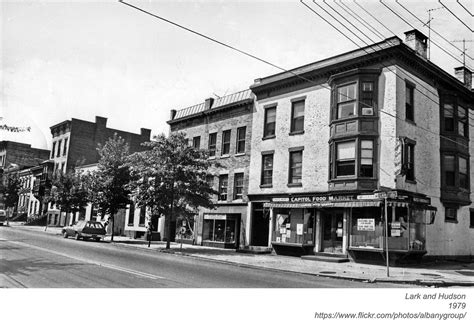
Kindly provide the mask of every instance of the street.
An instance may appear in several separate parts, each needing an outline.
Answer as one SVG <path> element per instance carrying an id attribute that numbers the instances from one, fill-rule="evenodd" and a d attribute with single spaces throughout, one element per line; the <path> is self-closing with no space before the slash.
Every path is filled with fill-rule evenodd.
<path id="1" fill-rule="evenodd" d="M 401 287 L 401 285 L 381 284 L 372 284 L 313 276 L 294 273 L 269 271 L 261 269 L 243 267 L 190 257 L 116 246 L 107 242 L 77 241 L 71 238 L 65 239 L 58 235 L 46 234 L 24 229 L 3 227 L 0 230 L 0 287 L 15 288 L 334 288 Z"/>

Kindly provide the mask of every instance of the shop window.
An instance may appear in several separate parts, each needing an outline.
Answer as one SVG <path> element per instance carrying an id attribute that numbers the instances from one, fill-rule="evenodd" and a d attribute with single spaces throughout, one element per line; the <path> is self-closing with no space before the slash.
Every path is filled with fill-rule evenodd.
<path id="1" fill-rule="evenodd" d="M 214 157 L 216 154 L 216 149 L 217 133 L 211 133 L 210 135 L 209 133 L 209 138 L 208 145 L 209 155 L 210 157 Z"/>
<path id="2" fill-rule="evenodd" d="M 220 176 L 219 177 L 219 201 L 225 201 L 227 200 L 228 188 L 228 175 L 222 175 Z"/>
<path id="3" fill-rule="evenodd" d="M 270 186 L 272 185 L 273 167 L 273 153 L 269 154 L 263 154 L 262 157 L 262 166 L 261 181 L 261 185 Z"/>
<path id="4" fill-rule="evenodd" d="M 216 219 L 212 219 L 213 215 L 209 215 L 210 218 L 205 218 L 203 224 L 203 241 L 220 242 L 231 243 L 235 243 L 236 233 L 236 220 L 232 219 L 230 215 L 227 216 L 227 220 L 220 217 Z"/>
<path id="5" fill-rule="evenodd" d="M 276 118 L 276 107 L 271 107 L 269 108 L 265 108 L 264 129 L 264 133 L 262 137 L 267 138 L 275 136 Z"/>
<path id="6" fill-rule="evenodd" d="M 362 140 L 361 143 L 361 151 L 360 176 L 363 177 L 373 177 L 373 162 L 374 158 L 373 153 L 374 155 L 373 143 L 375 143 L 371 140 Z"/>
<path id="7" fill-rule="evenodd" d="M 470 208 L 470 228 L 474 228 L 474 208 Z"/>
<path id="8" fill-rule="evenodd" d="M 288 154 L 290 154 L 289 171 L 289 181 L 288 181 L 290 185 L 301 185 L 302 181 L 302 168 L 303 152 L 304 151 L 301 150 L 297 151 L 292 151 Z"/>
<path id="9" fill-rule="evenodd" d="M 60 139 L 57 144 L 58 144 L 57 152 L 56 156 L 59 157 L 60 157 L 61 144 L 62 142 Z"/>
<path id="10" fill-rule="evenodd" d="M 135 209 L 135 205 L 132 201 L 132 203 L 130 203 L 129 208 L 128 225 L 134 225 Z"/>
<path id="11" fill-rule="evenodd" d="M 361 114 L 364 116 L 370 116 L 374 115 L 374 83 L 372 82 L 362 82 L 361 89 L 361 99 L 360 103 L 361 107 Z"/>
<path id="12" fill-rule="evenodd" d="M 356 115 L 356 83 L 348 85 L 342 86 L 337 88 L 337 114 L 336 118 L 339 119 L 354 116 Z"/>
<path id="13" fill-rule="evenodd" d="M 192 143 L 193 148 L 198 149 L 200 149 L 200 145 L 201 137 L 199 136 L 195 136 L 197 137 L 193 137 L 193 145 Z"/>
<path id="14" fill-rule="evenodd" d="M 237 129 L 237 134 L 236 149 L 236 153 L 245 153 L 245 149 L 246 131 L 246 127 L 244 126 Z"/>
<path id="15" fill-rule="evenodd" d="M 313 243 L 314 213 L 314 209 L 274 209 L 274 221 L 272 233 L 272 241 L 279 243 L 288 243 L 309 245 Z"/>
<path id="16" fill-rule="evenodd" d="M 51 155 L 51 159 L 54 158 L 56 145 L 56 142 L 53 142 L 52 147 Z"/>
<path id="17" fill-rule="evenodd" d="M 225 130 L 227 131 L 223 131 L 222 138 L 222 155 L 228 155 L 230 152 L 231 133 L 231 130 Z"/>
<path id="18" fill-rule="evenodd" d="M 291 123 L 290 133 L 299 133 L 304 131 L 304 112 L 305 102 L 303 99 L 302 101 L 298 101 L 292 102 Z"/>
<path id="19" fill-rule="evenodd" d="M 140 206 L 139 221 L 139 226 L 144 226 L 145 224 L 146 212 L 146 208 L 147 207 L 143 206 L 141 208 Z"/>
<path id="20" fill-rule="evenodd" d="M 347 176 L 351 176 L 355 175 L 355 141 L 351 141 L 347 142 L 336 143 L 336 177 Z"/>
<path id="21" fill-rule="evenodd" d="M 243 192 L 244 178 L 244 174 L 242 173 L 236 173 L 234 176 L 234 199 L 242 199 Z"/>
<path id="22" fill-rule="evenodd" d="M 445 221 L 448 222 L 457 222 L 457 208 L 455 207 L 445 207 Z"/>
<path id="23" fill-rule="evenodd" d="M 469 189 L 468 178 L 467 161 L 468 160 L 462 157 L 459 157 L 459 185 L 460 187 L 465 189 Z"/>
<path id="24" fill-rule="evenodd" d="M 405 93 L 406 97 L 405 110 L 405 114 L 406 120 L 413 121 L 414 121 L 414 89 L 415 89 L 413 85 L 407 83 L 406 86 L 406 91 Z"/>
<path id="25" fill-rule="evenodd" d="M 404 162 L 403 166 L 406 179 L 406 180 L 411 181 L 415 181 L 415 161 L 414 154 L 415 144 L 411 142 L 408 140 L 404 141 L 406 142 L 404 148 Z"/>

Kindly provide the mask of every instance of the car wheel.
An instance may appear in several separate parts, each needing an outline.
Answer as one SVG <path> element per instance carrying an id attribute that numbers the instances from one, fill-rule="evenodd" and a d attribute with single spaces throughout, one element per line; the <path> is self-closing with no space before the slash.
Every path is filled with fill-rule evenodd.
<path id="1" fill-rule="evenodd" d="M 78 232 L 77 234 L 76 232 L 75 237 L 76 240 L 80 240 L 80 236 Z"/>
<path id="2" fill-rule="evenodd" d="M 68 235 L 66 231 L 64 231 L 66 230 L 62 231 L 62 234 L 64 238 L 68 238 Z"/>
<path id="3" fill-rule="evenodd" d="M 96 238 L 95 240 L 96 242 L 100 242 L 101 239 L 100 238 Z"/>

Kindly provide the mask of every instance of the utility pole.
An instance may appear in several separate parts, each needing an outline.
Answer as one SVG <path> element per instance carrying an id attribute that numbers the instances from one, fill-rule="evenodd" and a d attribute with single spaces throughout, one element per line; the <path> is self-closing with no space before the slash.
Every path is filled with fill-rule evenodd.
<path id="1" fill-rule="evenodd" d="M 431 40 L 431 21 L 434 20 L 434 16 L 432 19 L 431 14 L 431 12 L 434 11 L 442 9 L 445 9 L 442 7 L 437 7 L 439 8 L 435 8 L 429 9 L 427 10 L 428 14 L 428 21 L 422 26 L 427 26 L 428 28 L 428 41 L 427 58 L 429 61 L 430 57 L 430 52 L 431 44 L 430 46 Z"/>
<path id="2" fill-rule="evenodd" d="M 463 38 L 462 40 L 456 40 L 450 41 L 454 43 L 458 42 L 462 42 L 463 44 L 463 49 L 462 54 L 463 60 L 463 64 L 464 68 L 466 66 L 465 62 L 466 54 L 466 44 L 464 43 L 469 42 L 473 42 L 473 40 L 467 40 Z"/>

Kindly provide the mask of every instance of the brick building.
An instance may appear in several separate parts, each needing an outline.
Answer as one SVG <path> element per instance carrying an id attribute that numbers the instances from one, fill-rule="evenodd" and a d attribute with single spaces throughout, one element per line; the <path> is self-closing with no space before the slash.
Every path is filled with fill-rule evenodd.
<path id="1" fill-rule="evenodd" d="M 50 151 L 45 149 L 40 149 L 31 147 L 31 144 L 20 143 L 11 141 L 0 141 L 0 169 L 4 169 L 13 164 L 17 165 L 21 168 L 22 167 L 31 167 L 36 165 L 49 158 Z"/>
<path id="2" fill-rule="evenodd" d="M 60 170 L 64 172 L 74 169 L 79 165 L 89 165 L 97 163 L 99 159 L 99 154 L 97 150 L 99 144 L 105 144 L 108 140 L 116 134 L 121 137 L 128 143 L 130 153 L 140 151 L 145 148 L 140 145 L 144 142 L 150 141 L 151 129 L 141 128 L 140 134 L 137 134 L 107 127 L 107 118 L 96 116 L 95 122 L 91 122 L 73 118 L 50 127 L 52 138 L 52 147 L 50 159 L 54 162 L 54 171 Z M 71 223 L 66 221 L 66 217 L 60 214 L 59 210 L 50 206 L 48 213 L 50 224 L 63 225 Z"/>
<path id="3" fill-rule="evenodd" d="M 249 181 L 249 171 L 253 106 L 253 95 L 250 89 L 216 99 L 211 98 L 207 99 L 202 103 L 176 111 L 171 110 L 171 118 L 168 122 L 171 133 L 181 131 L 186 134 L 191 144 L 195 147 L 209 150 L 211 156 L 209 160 L 217 160 L 222 166 L 213 171 L 216 175 L 215 179 L 211 182 L 219 193 L 215 198 L 217 208 L 213 210 L 203 208 L 196 213 L 192 237 L 195 244 L 218 247 L 235 248 L 243 247 L 248 244 L 247 224 L 248 206 L 247 190 Z"/>
<path id="4" fill-rule="evenodd" d="M 474 156 L 472 144 L 474 131 L 469 119 L 474 107 L 474 95 L 472 89 L 472 73 L 465 67 L 456 68 L 455 78 L 425 58 L 427 38 L 417 30 L 406 32 L 406 43 L 395 36 L 382 42 L 282 73 L 258 79 L 250 88 L 256 96 L 252 127 L 249 194 L 251 217 L 249 221 L 250 244 L 274 247 L 278 254 L 318 254 L 360 258 L 382 257 L 385 246 L 384 233 L 387 227 L 389 248 L 393 257 L 403 258 L 410 257 L 419 258 L 426 253 L 433 256 L 459 256 L 472 257 L 474 253 L 474 213 L 472 188 Z"/>

